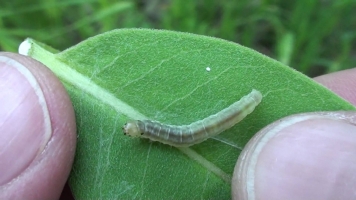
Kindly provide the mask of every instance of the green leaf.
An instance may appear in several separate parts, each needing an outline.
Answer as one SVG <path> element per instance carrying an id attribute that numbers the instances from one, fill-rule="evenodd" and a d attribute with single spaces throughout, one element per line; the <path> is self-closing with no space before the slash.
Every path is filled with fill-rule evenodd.
<path id="1" fill-rule="evenodd" d="M 81 199 L 207 199 L 230 199 L 230 180 L 236 160 L 243 147 L 254 134 L 268 124 L 285 116 L 301 112 L 335 110 L 356 110 L 353 106 L 327 89 L 300 73 L 252 50 L 234 43 L 214 38 L 178 32 L 138 29 L 122 29 L 108 32 L 91 38 L 60 53 L 53 53 L 45 49 L 34 40 L 28 39 L 20 46 L 20 51 L 38 60 L 46 65 L 59 77 L 66 87 L 75 106 L 78 130 L 78 143 L 75 161 L 70 178 L 70 185 L 76 198 Z M 189 148 L 178 148 L 142 139 L 135 139 L 124 136 L 120 127 L 129 119 L 141 119 L 146 118 L 177 125 L 188 124 L 218 112 L 249 93 L 253 88 L 261 91 L 264 97 L 256 110 L 240 123 L 216 137 Z"/>

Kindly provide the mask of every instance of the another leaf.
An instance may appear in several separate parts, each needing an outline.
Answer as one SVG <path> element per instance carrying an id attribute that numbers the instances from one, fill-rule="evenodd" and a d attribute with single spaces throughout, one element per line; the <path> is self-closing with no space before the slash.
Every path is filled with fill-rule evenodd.
<path id="1" fill-rule="evenodd" d="M 22 44 L 21 51 L 47 65 L 64 83 L 72 99 L 76 112 L 78 131 L 78 141 L 76 157 L 70 179 L 70 185 L 76 198 L 81 199 L 204 199 L 230 199 L 230 180 L 234 166 L 240 152 L 249 139 L 259 130 L 268 124 L 285 116 L 301 112 L 335 110 L 355 110 L 353 106 L 328 90 L 302 74 L 278 62 L 240 45 L 219 39 L 178 32 L 138 29 L 121 29 L 98 35 L 62 52 L 58 53 L 33 40 L 29 39 Z M 150 141 L 130 138 L 122 135 L 121 127 L 128 118 L 139 119 L 147 118 L 175 125 L 187 124 L 211 115 L 228 106 L 250 92 L 253 88 L 261 91 L 264 96 L 262 102 L 253 113 L 240 123 L 215 138 L 189 148 L 179 149 Z"/>

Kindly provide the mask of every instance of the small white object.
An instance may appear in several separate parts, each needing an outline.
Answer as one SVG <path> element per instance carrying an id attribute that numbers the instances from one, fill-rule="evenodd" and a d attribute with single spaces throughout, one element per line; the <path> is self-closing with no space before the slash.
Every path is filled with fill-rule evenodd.
<path id="1" fill-rule="evenodd" d="M 23 41 L 20 45 L 18 50 L 19 54 L 21 54 L 27 56 L 29 51 L 31 47 L 30 39 L 28 37 L 27 39 Z"/>
<path id="2" fill-rule="evenodd" d="M 209 71 L 212 69 L 210 67 L 206 67 L 206 71 L 210 72 Z"/>

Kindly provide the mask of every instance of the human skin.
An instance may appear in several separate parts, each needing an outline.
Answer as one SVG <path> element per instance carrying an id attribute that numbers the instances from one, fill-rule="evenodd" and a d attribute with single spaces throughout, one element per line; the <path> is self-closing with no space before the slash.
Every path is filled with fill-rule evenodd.
<path id="1" fill-rule="evenodd" d="M 40 63 L 28 57 L 10 53 L 0 53 L 0 149 L 0 199 L 58 199 L 69 174 L 72 165 L 75 152 L 76 142 L 76 130 L 74 113 L 72 105 L 68 96 L 63 86 L 53 73 L 46 67 Z"/>
<path id="2" fill-rule="evenodd" d="M 356 120 L 356 112 L 350 111 L 304 113 L 283 118 L 269 125 L 257 133 L 244 148 L 235 167 L 232 183 L 232 193 L 233 199 L 270 199 L 277 200 L 282 199 L 295 200 L 350 199 L 356 199 Z M 356 105 L 356 68 L 318 77 L 314 79 L 354 105 Z"/>

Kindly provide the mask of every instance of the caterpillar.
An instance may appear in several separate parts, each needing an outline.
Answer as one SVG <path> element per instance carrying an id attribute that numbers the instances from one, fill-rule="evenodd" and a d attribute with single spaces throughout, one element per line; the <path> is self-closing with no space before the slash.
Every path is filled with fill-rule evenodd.
<path id="1" fill-rule="evenodd" d="M 239 122 L 254 110 L 257 105 L 262 101 L 262 94 L 254 88 L 250 93 L 228 107 L 215 114 L 187 125 L 183 125 L 179 126 L 175 125 L 167 125 L 156 121 L 146 120 L 133 120 L 129 121 L 122 127 L 124 134 L 129 136 L 147 138 L 153 141 L 158 141 L 165 144 L 178 147 L 185 147 L 200 143 L 211 137 L 215 136 L 230 128 Z"/>

